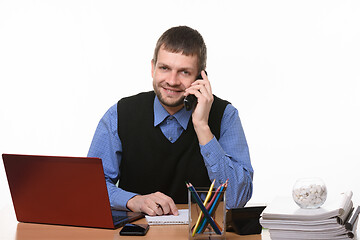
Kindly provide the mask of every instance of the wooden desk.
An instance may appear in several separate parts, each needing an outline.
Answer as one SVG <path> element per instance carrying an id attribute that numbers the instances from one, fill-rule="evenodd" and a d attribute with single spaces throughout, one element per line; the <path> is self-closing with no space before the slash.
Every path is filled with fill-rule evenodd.
<path id="1" fill-rule="evenodd" d="M 152 225 L 146 236 L 134 237 L 120 236 L 119 233 L 120 229 L 113 230 L 89 228 L 52 225 L 41 224 L 21 223 L 17 222 L 12 205 L 8 205 L 1 209 L 0 210 L 0 239 L 5 240 L 29 240 L 68 239 L 66 240 L 79 239 L 89 240 L 96 239 L 96 240 L 100 239 L 104 240 L 109 239 L 114 240 L 118 239 L 120 240 L 133 239 L 172 240 L 188 239 L 188 225 L 174 225 L 158 226 Z M 262 235 L 256 235 L 240 236 L 234 233 L 226 232 L 226 240 L 236 239 L 259 240 L 270 240 L 269 234 L 267 230 L 263 230 Z M 146 219 L 140 219 L 134 223 L 146 223 Z"/>

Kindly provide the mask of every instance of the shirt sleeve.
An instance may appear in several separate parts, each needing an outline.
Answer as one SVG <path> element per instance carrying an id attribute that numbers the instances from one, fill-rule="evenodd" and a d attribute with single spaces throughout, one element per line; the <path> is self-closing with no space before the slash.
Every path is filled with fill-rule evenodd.
<path id="1" fill-rule="evenodd" d="M 105 177 L 109 198 L 111 207 L 114 209 L 124 210 L 128 210 L 126 206 L 128 200 L 136 195 L 135 193 L 129 192 L 117 187 L 117 183 L 120 177 L 120 173 L 119 169 L 121 161 L 122 153 L 122 145 L 119 137 L 117 131 L 117 104 L 115 104 L 107 111 L 100 121 L 95 132 L 88 154 L 88 157 L 94 157 L 101 158 L 104 170 Z"/>
<path id="2" fill-rule="evenodd" d="M 221 124 L 220 138 L 218 140 L 214 137 L 210 142 L 205 145 L 200 145 L 200 148 L 210 179 L 216 179 L 216 183 L 219 185 L 228 179 L 229 181 L 226 196 L 226 204 L 228 209 L 233 208 L 243 207 L 251 197 L 253 186 L 252 182 L 253 178 L 253 169 L 251 165 L 249 152 L 247 143 L 237 109 L 230 104 L 228 104 L 224 112 Z"/>

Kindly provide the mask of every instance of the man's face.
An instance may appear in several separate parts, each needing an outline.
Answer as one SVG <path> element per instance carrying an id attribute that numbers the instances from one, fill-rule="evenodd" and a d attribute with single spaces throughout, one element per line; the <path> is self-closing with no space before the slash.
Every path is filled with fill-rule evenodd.
<path id="1" fill-rule="evenodd" d="M 184 94 L 185 89 L 190 88 L 191 83 L 195 81 L 198 74 L 197 71 L 197 61 L 198 57 L 195 55 L 191 56 L 187 56 L 180 53 L 173 53 L 168 51 L 161 47 L 158 53 L 157 63 L 155 64 L 152 60 L 152 66 L 153 88 L 161 103 L 167 111 L 171 114 L 173 114 L 180 110 L 183 106 Z"/>

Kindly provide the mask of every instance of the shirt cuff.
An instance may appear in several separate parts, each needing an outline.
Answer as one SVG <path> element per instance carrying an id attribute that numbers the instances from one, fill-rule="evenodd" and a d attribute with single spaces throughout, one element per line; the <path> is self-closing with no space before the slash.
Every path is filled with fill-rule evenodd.
<path id="1" fill-rule="evenodd" d="M 200 145 L 200 151 L 204 159 L 205 165 L 208 166 L 212 167 L 218 163 L 219 159 L 221 159 L 225 156 L 225 152 L 223 150 L 221 146 L 215 137 L 213 137 L 213 139 L 205 145 Z"/>
<path id="2" fill-rule="evenodd" d="M 119 191 L 114 192 L 111 196 L 111 207 L 114 209 L 121 210 L 125 210 L 130 211 L 126 206 L 129 199 L 130 199 L 137 195 L 136 193 L 128 192 L 121 189 L 119 189 Z"/>

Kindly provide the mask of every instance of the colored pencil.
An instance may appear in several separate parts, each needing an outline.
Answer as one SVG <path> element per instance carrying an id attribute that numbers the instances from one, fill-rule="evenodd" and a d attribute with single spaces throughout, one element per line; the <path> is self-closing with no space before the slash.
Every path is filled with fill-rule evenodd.
<path id="1" fill-rule="evenodd" d="M 221 235 L 221 232 L 217 226 L 207 210 L 203 204 L 200 198 L 195 189 L 192 185 L 191 183 L 188 183 L 186 184 L 188 188 L 193 196 L 196 202 L 200 208 L 203 213 L 205 217 L 212 227 L 217 234 Z"/>
<path id="2" fill-rule="evenodd" d="M 205 207 L 207 204 L 207 203 L 209 200 L 211 196 L 215 181 L 215 179 L 214 179 L 210 187 L 206 197 L 203 203 Z M 199 226 L 201 220 L 203 216 L 203 214 L 201 211 L 200 213 L 195 226 L 193 230 L 192 236 L 194 236 Z"/>
<path id="3" fill-rule="evenodd" d="M 216 198 L 216 197 L 218 194 L 220 190 L 222 185 L 220 185 L 216 190 L 210 202 L 206 205 L 206 209 L 209 211 Z M 203 215 L 200 222 L 200 227 L 203 223 L 204 220 L 205 222 L 205 220 Z M 219 228 L 220 230 L 219 224 L 217 224 L 218 223 L 214 220 L 215 222 Z M 197 231 L 199 233 L 200 233 L 199 228 L 198 226 Z"/>
<path id="4" fill-rule="evenodd" d="M 212 204 L 212 205 L 207 206 L 208 208 L 209 214 L 213 217 L 214 214 L 219 204 L 221 198 L 226 190 L 228 182 L 227 180 L 225 183 L 219 186 L 220 189 L 218 194 L 216 195 L 218 196 L 214 196 L 212 200 L 214 200 Z M 201 221 L 200 229 L 199 227 L 197 233 L 200 233 L 204 231 L 205 230 L 208 223 L 207 219 L 203 219 L 202 223 Z"/>

